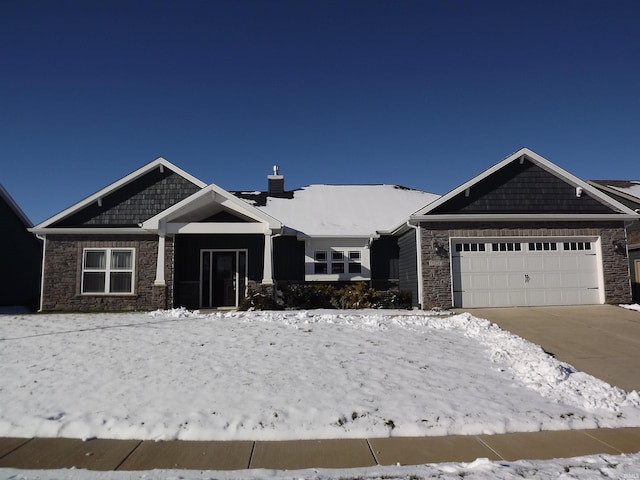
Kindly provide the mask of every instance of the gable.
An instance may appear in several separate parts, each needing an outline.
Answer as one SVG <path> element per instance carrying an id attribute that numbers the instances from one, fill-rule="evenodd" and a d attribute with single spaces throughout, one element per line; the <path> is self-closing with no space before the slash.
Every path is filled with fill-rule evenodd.
<path id="1" fill-rule="evenodd" d="M 638 218 L 637 214 L 624 205 L 527 148 L 522 148 L 468 181 L 413 214 L 409 220 L 413 223 L 426 220 L 441 221 L 455 220 L 459 221 L 527 219 L 535 220 L 548 219 L 581 220 L 632 220 Z"/>
<path id="2" fill-rule="evenodd" d="M 199 190 L 200 188 L 171 170 L 167 169 L 155 169 L 111 193 L 106 195 L 100 200 L 63 219 L 52 226 L 59 227 L 67 227 L 90 226 L 94 227 L 107 226 L 136 226 L 145 220 L 168 208 Z"/>
<path id="3" fill-rule="evenodd" d="M 611 208 L 593 197 L 583 190 L 579 197 L 575 189 L 577 187 L 526 158 L 522 161 L 511 162 L 499 170 L 480 180 L 466 190 L 459 193 L 432 211 L 433 214 L 454 214 L 458 213 L 479 214 L 539 213 L 596 214 L 611 212 Z"/>

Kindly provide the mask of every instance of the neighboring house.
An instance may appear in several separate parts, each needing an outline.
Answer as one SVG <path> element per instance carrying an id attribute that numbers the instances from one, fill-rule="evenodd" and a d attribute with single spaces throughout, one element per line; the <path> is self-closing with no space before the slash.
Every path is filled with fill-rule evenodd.
<path id="1" fill-rule="evenodd" d="M 626 250 L 625 223 L 640 218 L 634 211 L 528 149 L 523 148 L 410 216 L 408 224 L 399 227 L 393 232 L 399 237 L 401 273 L 400 288 L 413 292 L 414 303 L 423 307 L 486 307 L 626 303 L 631 299 Z"/>
<path id="2" fill-rule="evenodd" d="M 30 221 L 4 188 L 0 184 L 0 220 L 3 226 L 2 233 L 0 237 L 0 270 L 3 274 L 0 283 L 0 307 L 25 307 L 31 310 L 37 309 L 40 286 L 40 275 L 42 260 L 42 243 L 26 229 L 32 226 Z"/>
<path id="3" fill-rule="evenodd" d="M 269 175 L 267 192 L 229 192 L 214 184 L 207 185 L 163 159 L 159 158 L 30 230 L 45 237 L 42 310 L 109 310 L 150 309 L 184 306 L 188 308 L 238 307 L 250 285 L 269 285 L 318 281 L 326 282 L 365 281 L 385 288 L 398 283 L 398 248 L 392 235 L 381 236 L 376 231 L 391 228 L 414 211 L 435 199 L 436 195 L 392 185 L 337 186 L 315 185 L 288 192 L 284 190 L 284 176 Z"/>
<path id="4" fill-rule="evenodd" d="M 639 217 L 632 210 L 524 148 L 443 197 L 394 185 L 313 185 L 290 191 L 284 189 L 284 177 L 275 169 L 265 192 L 229 192 L 214 184 L 207 185 L 160 157 L 30 230 L 46 238 L 41 310 L 144 310 L 183 306 L 189 308 L 237 307 L 251 285 L 278 286 L 294 283 L 364 281 L 381 290 L 394 286 L 412 292 L 414 304 L 425 307 L 529 305 L 626 302 L 630 299 L 624 223 Z"/>
<path id="5" fill-rule="evenodd" d="M 587 182 L 636 212 L 640 214 L 640 180 L 592 180 Z M 627 245 L 629 260 L 630 275 L 634 302 L 640 302 L 640 221 L 637 220 L 627 225 Z"/>

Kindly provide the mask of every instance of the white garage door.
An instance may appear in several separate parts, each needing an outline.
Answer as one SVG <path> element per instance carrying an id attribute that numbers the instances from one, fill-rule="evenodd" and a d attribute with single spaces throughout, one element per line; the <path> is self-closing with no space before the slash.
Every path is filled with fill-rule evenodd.
<path id="1" fill-rule="evenodd" d="M 601 301 L 598 267 L 599 257 L 596 250 L 596 239 L 557 238 L 553 239 L 488 239 L 453 239 L 451 248 L 454 303 L 456 307 L 486 307 L 597 304 Z"/>

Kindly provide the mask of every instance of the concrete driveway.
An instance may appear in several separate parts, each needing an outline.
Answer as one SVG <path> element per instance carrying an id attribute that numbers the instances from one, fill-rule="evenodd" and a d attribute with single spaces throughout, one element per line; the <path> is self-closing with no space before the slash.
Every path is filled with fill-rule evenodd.
<path id="1" fill-rule="evenodd" d="M 456 312 L 468 311 L 476 317 L 488 319 L 500 327 L 539 345 L 558 359 L 607 382 L 628 391 L 635 390 L 640 391 L 640 312 L 634 311 L 611 305 L 594 305 L 588 306 L 534 307 L 461 309 Z"/>

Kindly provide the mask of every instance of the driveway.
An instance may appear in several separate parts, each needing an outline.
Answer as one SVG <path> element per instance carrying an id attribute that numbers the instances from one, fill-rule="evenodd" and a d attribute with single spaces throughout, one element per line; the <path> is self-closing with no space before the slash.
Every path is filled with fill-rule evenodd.
<path id="1" fill-rule="evenodd" d="M 500 327 L 539 345 L 558 359 L 607 382 L 628 391 L 635 390 L 640 391 L 640 312 L 626 309 L 612 305 L 594 305 L 586 306 L 491 308 L 457 310 L 458 312 L 467 311 L 477 317 L 487 319 L 495 323 Z"/>

